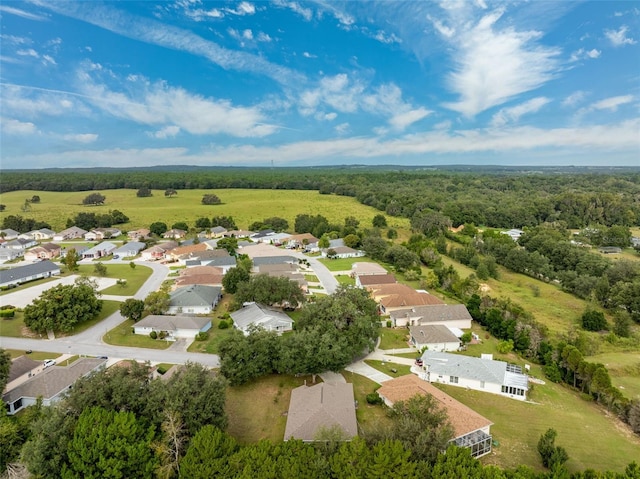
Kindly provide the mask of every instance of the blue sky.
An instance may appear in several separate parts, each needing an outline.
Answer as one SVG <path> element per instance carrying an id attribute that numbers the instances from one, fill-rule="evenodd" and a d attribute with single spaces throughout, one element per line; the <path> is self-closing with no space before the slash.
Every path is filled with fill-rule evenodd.
<path id="1" fill-rule="evenodd" d="M 640 2 L 500 1 L 327 1 L 213 2 L 185 0 L 170 2 L 32 1 L 3 1 L 0 5 L 0 99 L 2 168 L 18 168 L 169 165 L 254 166 L 290 166 L 345 164 L 443 165 L 447 164 L 570 165 L 640 165 Z"/>

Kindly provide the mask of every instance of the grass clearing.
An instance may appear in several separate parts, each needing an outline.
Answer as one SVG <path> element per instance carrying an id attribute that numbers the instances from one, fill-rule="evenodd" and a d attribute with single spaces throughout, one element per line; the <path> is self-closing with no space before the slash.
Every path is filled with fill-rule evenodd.
<path id="1" fill-rule="evenodd" d="M 105 264 L 107 271 L 105 278 L 126 279 L 126 285 L 122 286 L 118 285 L 114 285 L 99 292 L 109 295 L 133 296 L 152 274 L 153 270 L 147 266 L 139 265 L 132 269 L 128 264 Z M 95 276 L 94 269 L 94 265 L 87 265 L 83 264 L 79 266 L 78 273 L 90 276 Z"/>
<path id="2" fill-rule="evenodd" d="M 329 270 L 333 272 L 338 271 L 350 271 L 352 268 L 352 264 L 358 262 L 373 262 L 378 263 L 367 257 L 359 257 L 357 258 L 338 258 L 332 259 L 322 258 L 318 259 L 321 263 L 325 265 Z"/>
<path id="3" fill-rule="evenodd" d="M 104 206 L 82 206 L 82 200 L 91 192 L 14 191 L 0 195 L 0 202 L 6 205 L 6 210 L 0 213 L 0 222 L 5 216 L 18 214 L 49 223 L 55 231 L 65 229 L 67 219 L 81 212 L 93 212 L 102 214 L 114 209 L 120 210 L 130 218 L 129 222 L 117 227 L 126 231 L 148 226 L 155 221 L 165 222 L 169 226 L 182 220 L 192 227 L 198 217 L 232 216 L 239 228 L 245 229 L 253 222 L 262 220 L 276 212 L 278 216 L 287 220 L 292 229 L 297 214 L 323 215 L 332 223 L 343 223 L 345 217 L 354 216 L 363 225 L 371 225 L 372 220 L 380 211 L 360 203 L 355 198 L 333 195 L 320 195 L 317 191 L 299 190 L 266 190 L 236 189 L 204 190 L 179 190 L 175 197 L 166 198 L 163 190 L 153 190 L 153 197 L 137 198 L 135 189 L 99 190 L 107 198 Z M 20 209 L 25 198 L 35 194 L 40 195 L 41 203 L 32 205 L 31 211 L 25 215 Z M 202 195 L 213 192 L 220 197 L 223 204 L 210 206 L 201 204 Z M 409 228 L 409 219 L 394 217 L 389 219 L 395 228 Z"/>
<path id="4" fill-rule="evenodd" d="M 436 385 L 453 397 L 494 422 L 490 432 L 500 444 L 491 454 L 482 458 L 482 462 L 508 468 L 514 468 L 522 464 L 541 470 L 542 466 L 536 446 L 541 435 L 549 428 L 554 428 L 558 433 L 556 444 L 565 447 L 570 458 L 566 466 L 572 471 L 588 469 L 623 471 L 626 465 L 639 455 L 640 438 L 633 435 L 629 429 L 595 404 L 584 400 L 576 393 L 558 384 L 548 383 L 544 385 L 535 385 L 531 398 L 536 404 L 522 402 L 492 394 L 445 385 Z M 541 375 L 539 368 L 533 374 Z"/>
<path id="5" fill-rule="evenodd" d="M 338 282 L 342 285 L 353 286 L 355 286 L 355 279 L 348 275 L 336 275 L 335 277 Z"/>
<path id="6" fill-rule="evenodd" d="M 408 344 L 409 336 L 409 332 L 407 328 L 380 328 L 380 340 L 379 349 L 387 350 L 411 347 Z"/>
<path id="7" fill-rule="evenodd" d="M 312 385 L 312 380 L 310 376 L 269 375 L 255 379 L 248 383 L 238 386 L 228 387 L 225 409 L 229 419 L 227 432 L 242 444 L 248 444 L 255 443 L 262 439 L 267 439 L 275 443 L 283 442 L 291 393 L 291 390 L 304 384 Z"/>
<path id="8" fill-rule="evenodd" d="M 117 326 L 104 335 L 103 340 L 108 344 L 118 346 L 135 347 L 153 349 L 167 349 L 171 343 L 165 340 L 153 339 L 147 335 L 138 335 L 133 333 L 134 320 L 125 320 Z"/>
<path id="9" fill-rule="evenodd" d="M 624 395 L 631 399 L 640 399 L 640 355 L 621 352 L 614 352 L 595 355 L 584 358 L 590 362 L 602 363 L 606 366 L 610 374 L 613 385 L 619 388 Z"/>
<path id="10" fill-rule="evenodd" d="M 400 364 L 378 361 L 380 360 L 365 360 L 365 363 L 381 372 L 382 372 L 394 378 L 411 374 L 411 366 Z"/>
<path id="11" fill-rule="evenodd" d="M 43 361 L 46 359 L 55 359 L 61 356 L 61 354 L 52 352 L 38 351 L 33 350 L 32 353 L 26 354 L 26 350 L 6 349 L 4 350 L 10 353 L 11 359 L 15 359 L 16 358 L 24 355 L 33 360 L 38 361 Z"/>
<path id="12" fill-rule="evenodd" d="M 379 387 L 379 385 L 365 377 L 348 371 L 343 371 L 342 374 L 345 378 L 347 382 L 353 384 L 355 401 L 357 401 L 356 417 L 358 425 L 359 434 L 361 435 L 390 426 L 390 420 L 387 415 L 387 407 L 384 405 L 371 405 L 366 402 L 366 395 L 375 392 Z"/>
<path id="13" fill-rule="evenodd" d="M 318 283 L 319 282 L 319 278 L 315 275 L 311 274 L 305 274 L 304 277 L 307 282 L 316 283 Z"/>

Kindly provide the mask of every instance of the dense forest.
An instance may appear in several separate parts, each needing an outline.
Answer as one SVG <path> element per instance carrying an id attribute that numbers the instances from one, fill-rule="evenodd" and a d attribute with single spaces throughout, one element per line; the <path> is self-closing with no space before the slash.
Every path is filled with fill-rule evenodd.
<path id="1" fill-rule="evenodd" d="M 401 168 L 345 167 L 323 168 L 212 168 L 176 167 L 172 169 L 153 168 L 21 171 L 3 172 L 0 192 L 21 190 L 58 191 L 83 191 L 126 188 L 133 189 L 220 189 L 227 188 L 317 190 L 324 194 L 334 194 L 355 197 L 362 203 L 376 208 L 390 215 L 411 218 L 424 211 L 438 211 L 448 217 L 454 226 L 469 223 L 499 228 L 533 226 L 546 222 L 563 221 L 568 228 L 580 228 L 593 224 L 631 226 L 640 224 L 640 170 L 629 169 L 618 172 L 581 170 L 538 169 L 534 172 L 507 169 L 483 171 L 436 170 Z"/>

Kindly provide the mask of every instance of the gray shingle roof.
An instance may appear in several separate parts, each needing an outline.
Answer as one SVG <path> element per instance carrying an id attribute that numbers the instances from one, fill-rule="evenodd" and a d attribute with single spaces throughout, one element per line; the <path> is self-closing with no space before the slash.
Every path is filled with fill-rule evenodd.
<path id="1" fill-rule="evenodd" d="M 422 358 L 424 365 L 428 367 L 428 371 L 432 374 L 436 374 L 444 376 L 455 376 L 463 378 L 522 388 L 527 389 L 528 380 L 526 376 L 522 374 L 507 372 L 508 363 L 503 361 L 484 359 L 456 354 L 443 353 L 428 350 L 423 353 Z"/>
<path id="2" fill-rule="evenodd" d="M 12 360 L 8 379 L 8 383 L 43 364 L 42 362 L 33 360 L 28 357 L 24 355 Z"/>
<path id="3" fill-rule="evenodd" d="M 13 281 L 17 281 L 36 275 L 48 273 L 60 272 L 60 267 L 47 260 L 36 263 L 0 271 L 0 284 L 8 283 Z"/>
<path id="4" fill-rule="evenodd" d="M 458 320 L 462 319 L 471 321 L 472 319 L 465 305 L 459 304 L 455 305 L 437 304 L 438 305 L 416 306 L 416 307 L 393 311 L 389 314 L 393 319 L 408 317 L 414 318 L 419 317 L 419 322 L 424 323 L 444 321 Z"/>
<path id="5" fill-rule="evenodd" d="M 293 321 L 289 316 L 282 312 L 256 303 L 252 303 L 245 306 L 241 309 L 230 314 L 236 327 L 246 332 L 251 324 L 260 326 L 266 330 L 273 331 L 280 331 L 291 330 L 293 325 Z"/>
<path id="6" fill-rule="evenodd" d="M 219 266 L 217 267 L 226 266 L 236 266 L 237 262 L 235 256 L 223 256 L 219 257 L 215 257 L 208 260 L 201 261 L 201 264 L 211 266 Z"/>
<path id="7" fill-rule="evenodd" d="M 419 344 L 444 343 L 452 343 L 459 342 L 459 339 L 452 333 L 450 329 L 442 325 L 423 325 L 419 326 L 411 326 L 409 329 L 411 335 Z"/>
<path id="8" fill-rule="evenodd" d="M 280 256 L 267 256 L 257 257 L 253 258 L 253 263 L 256 268 L 262 265 L 271 264 L 298 263 L 298 261 L 296 257 L 285 255 Z"/>
<path id="9" fill-rule="evenodd" d="M 217 301 L 221 293 L 221 288 L 217 287 L 200 285 L 191 285 L 186 287 L 180 288 L 170 293 L 170 307 L 211 306 Z"/>
<path id="10" fill-rule="evenodd" d="M 142 242 L 130 241 L 124 245 L 114 250 L 112 254 L 127 254 L 131 252 L 138 252 L 145 248 L 146 248 L 146 244 Z"/>
<path id="11" fill-rule="evenodd" d="M 211 318 L 207 317 L 189 316 L 184 316 L 178 315 L 174 316 L 164 315 L 149 315 L 135 324 L 136 327 L 150 327 L 158 330 L 167 331 L 175 331 L 178 329 L 187 329 L 200 330 L 210 322 Z"/>

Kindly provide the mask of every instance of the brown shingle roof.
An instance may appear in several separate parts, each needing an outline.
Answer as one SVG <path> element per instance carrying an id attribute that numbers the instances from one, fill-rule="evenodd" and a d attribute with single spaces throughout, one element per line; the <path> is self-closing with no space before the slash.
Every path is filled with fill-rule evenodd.
<path id="1" fill-rule="evenodd" d="M 176 286 L 180 287 L 194 284 L 218 286 L 222 284 L 223 274 L 199 274 L 193 275 L 182 276 L 176 279 Z"/>
<path id="2" fill-rule="evenodd" d="M 433 396 L 445 410 L 453 427 L 456 438 L 462 436 L 479 429 L 492 425 L 493 423 L 489 420 L 434 386 L 412 374 L 403 376 L 385 382 L 377 391 L 380 396 L 387 399 L 390 403 L 395 403 L 399 401 L 405 401 L 418 394 L 424 395 L 429 394 Z"/>
<path id="3" fill-rule="evenodd" d="M 442 302 L 440 299 L 427 293 L 414 292 L 409 294 L 395 294 L 384 297 L 380 299 L 380 304 L 386 308 L 397 307 L 422 306 L 432 304 L 441 304 Z"/>
<path id="4" fill-rule="evenodd" d="M 204 251 L 208 249 L 206 243 L 200 243 L 193 245 L 183 246 L 172 249 L 170 253 L 173 257 L 179 257 L 179 256 L 199 251 Z"/>
<path id="5" fill-rule="evenodd" d="M 395 276 L 392 274 L 375 274 L 371 275 L 359 275 L 359 281 L 362 286 L 369 286 L 387 284 L 393 284 L 397 283 Z"/>
<path id="6" fill-rule="evenodd" d="M 213 266 L 196 266 L 192 267 L 186 268 L 180 271 L 180 276 L 188 276 L 208 274 L 208 275 L 215 274 L 223 274 L 223 269 Z"/>

